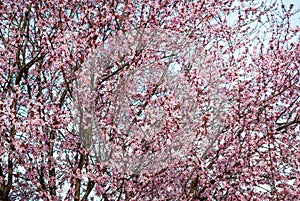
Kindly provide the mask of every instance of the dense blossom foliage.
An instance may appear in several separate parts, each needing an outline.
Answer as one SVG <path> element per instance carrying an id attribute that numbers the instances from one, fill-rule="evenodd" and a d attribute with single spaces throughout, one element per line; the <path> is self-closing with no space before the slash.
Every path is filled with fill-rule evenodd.
<path id="1" fill-rule="evenodd" d="M 293 20 L 299 20 L 299 8 L 276 1 L 225 0 L 221 1 L 165 0 L 53 0 L 49 1 L 5 0 L 0 3 L 0 200 L 300 200 L 300 194 L 300 81 L 300 50 L 299 35 L 300 27 L 293 24 Z"/>

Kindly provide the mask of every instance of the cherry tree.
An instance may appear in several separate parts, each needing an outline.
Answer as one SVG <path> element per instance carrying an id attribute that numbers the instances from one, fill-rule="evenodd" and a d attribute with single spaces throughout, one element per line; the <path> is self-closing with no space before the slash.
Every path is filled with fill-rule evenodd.
<path id="1" fill-rule="evenodd" d="M 39 1 L 0 1 L 0 72 L 1 95 L 0 110 L 1 114 L 0 163 L 0 199 L 5 200 L 228 200 L 298 200 L 300 196 L 299 149 L 299 60 L 300 56 L 299 35 L 300 28 L 292 23 L 299 15 L 299 8 L 276 1 L 176 1 L 161 0 L 149 1 L 134 0 L 112 1 L 73 0 Z"/>

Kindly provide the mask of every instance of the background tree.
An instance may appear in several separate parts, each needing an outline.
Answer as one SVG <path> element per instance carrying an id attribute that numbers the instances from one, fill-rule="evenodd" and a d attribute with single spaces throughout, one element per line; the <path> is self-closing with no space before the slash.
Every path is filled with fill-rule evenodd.
<path id="1" fill-rule="evenodd" d="M 19 1 L 0 1 L 1 100 L 0 105 L 1 118 L 0 159 L 0 199 L 5 200 L 87 200 L 92 197 L 98 200 L 242 200 L 254 199 L 277 200 L 299 200 L 299 194 L 299 46 L 299 27 L 293 26 L 292 19 L 298 15 L 299 8 L 274 1 L 265 3 L 249 1 L 108 1 Z M 150 160 L 140 160 L 141 156 L 154 157 L 153 167 L 142 163 Z M 166 151 L 181 151 L 165 163 Z M 134 169 L 124 172 L 125 165 L 133 165 Z M 134 167 L 136 158 L 142 166 Z M 129 164 L 123 156 L 129 157 Z"/>

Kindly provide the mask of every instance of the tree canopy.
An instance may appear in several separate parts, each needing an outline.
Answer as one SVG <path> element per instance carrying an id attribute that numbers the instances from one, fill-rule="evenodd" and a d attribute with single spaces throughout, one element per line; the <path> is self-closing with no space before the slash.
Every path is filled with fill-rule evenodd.
<path id="1" fill-rule="evenodd" d="M 300 59 L 299 26 L 292 22 L 299 19 L 299 7 L 292 4 L 288 5 L 278 1 L 198 0 L 53 0 L 49 1 L 5 0 L 0 3 L 0 200 L 211 200 L 300 200 L 299 170 L 300 148 L 300 99 L 299 65 Z"/>

